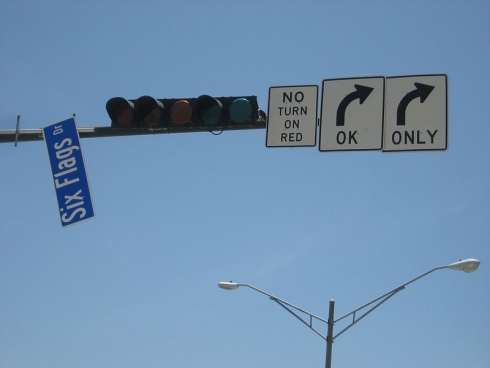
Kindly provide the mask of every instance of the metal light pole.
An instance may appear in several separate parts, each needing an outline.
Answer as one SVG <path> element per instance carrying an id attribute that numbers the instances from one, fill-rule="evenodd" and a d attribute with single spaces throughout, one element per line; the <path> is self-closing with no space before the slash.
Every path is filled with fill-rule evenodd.
<path id="1" fill-rule="evenodd" d="M 346 314 L 337 319 L 334 319 L 335 301 L 330 299 L 329 306 L 328 320 L 326 320 L 275 296 L 248 284 L 244 284 L 231 282 L 219 282 L 218 286 L 223 289 L 228 290 L 233 290 L 237 289 L 241 286 L 250 288 L 263 294 L 269 296 L 270 299 L 276 302 L 297 318 L 318 335 L 326 341 L 326 353 L 325 368 L 331 368 L 332 354 L 332 346 L 335 339 L 346 331 L 401 290 L 404 290 L 406 286 L 437 270 L 444 269 L 458 270 L 468 273 L 475 271 L 479 267 L 480 263 L 477 259 L 466 259 L 446 265 L 434 268 L 422 274 L 378 297 Z M 335 324 L 348 316 L 352 316 L 352 322 L 346 327 L 335 335 L 333 332 Z M 327 334 L 326 337 L 313 327 L 313 321 L 314 319 L 327 324 Z M 373 305 L 370 309 L 366 311 L 360 316 L 356 318 L 356 313 L 371 305 Z M 309 319 L 300 316 L 294 310 L 307 315 Z"/>
<path id="2" fill-rule="evenodd" d="M 329 314 L 327 324 L 328 326 L 326 340 L 327 345 L 326 348 L 326 354 L 325 367 L 327 368 L 331 368 L 331 359 L 332 355 L 333 339 L 334 341 L 333 334 L 333 329 L 335 321 L 334 320 L 334 314 L 335 302 L 334 300 L 330 300 L 329 305 Z"/>

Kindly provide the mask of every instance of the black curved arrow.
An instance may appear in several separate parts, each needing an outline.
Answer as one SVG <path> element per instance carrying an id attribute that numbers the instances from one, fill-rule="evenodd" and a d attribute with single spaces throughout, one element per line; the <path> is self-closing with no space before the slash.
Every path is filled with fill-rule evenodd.
<path id="1" fill-rule="evenodd" d="M 359 98 L 359 103 L 362 104 L 367 98 L 374 89 L 370 87 L 355 84 L 356 91 L 349 94 L 342 100 L 338 107 L 337 114 L 336 126 L 344 126 L 345 122 L 345 113 L 347 108 L 350 103 Z"/>
<path id="2" fill-rule="evenodd" d="M 434 88 L 434 86 L 418 83 L 414 83 L 416 89 L 406 94 L 400 102 L 397 109 L 397 125 L 405 125 L 406 115 L 406 110 L 411 101 L 415 99 L 420 97 L 420 102 L 423 103 L 427 98 Z"/>

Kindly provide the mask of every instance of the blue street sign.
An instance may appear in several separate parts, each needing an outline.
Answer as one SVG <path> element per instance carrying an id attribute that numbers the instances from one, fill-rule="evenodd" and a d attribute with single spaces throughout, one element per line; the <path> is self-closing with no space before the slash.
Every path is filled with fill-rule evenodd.
<path id="1" fill-rule="evenodd" d="M 48 152 L 58 204 L 62 227 L 89 219 L 95 216 L 80 143 L 78 131 L 73 117 L 66 120 L 53 124 L 42 129 Z"/>

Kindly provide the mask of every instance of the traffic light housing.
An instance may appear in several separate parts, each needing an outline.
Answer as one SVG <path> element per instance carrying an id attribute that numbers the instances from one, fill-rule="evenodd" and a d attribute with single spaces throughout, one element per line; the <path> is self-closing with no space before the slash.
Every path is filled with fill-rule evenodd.
<path id="1" fill-rule="evenodd" d="M 143 96 L 135 100 L 128 100 L 121 97 L 116 97 L 109 100 L 105 106 L 111 120 L 111 127 L 117 129 L 137 129 L 171 132 L 214 131 L 265 128 L 265 114 L 259 110 L 256 96 L 229 97 L 212 97 L 208 95 L 203 95 L 197 98 L 175 99 L 155 99 L 149 96 Z"/>

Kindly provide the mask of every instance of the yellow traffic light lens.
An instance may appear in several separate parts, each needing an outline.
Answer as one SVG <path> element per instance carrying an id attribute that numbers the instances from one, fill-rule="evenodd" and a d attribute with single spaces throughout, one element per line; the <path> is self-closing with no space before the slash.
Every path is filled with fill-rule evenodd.
<path id="1" fill-rule="evenodd" d="M 151 127 L 156 126 L 160 123 L 161 118 L 164 108 L 163 103 L 159 101 L 150 96 L 142 96 L 136 100 L 135 105 L 135 110 L 136 114 L 146 125 Z"/>
<path id="2" fill-rule="evenodd" d="M 191 104 L 186 100 L 179 100 L 172 105 L 170 115 L 171 119 L 175 124 L 180 125 L 184 125 L 188 123 L 191 119 L 193 114 L 193 109 Z"/>
<path id="3" fill-rule="evenodd" d="M 244 98 L 239 98 L 235 100 L 230 104 L 229 113 L 230 117 L 233 122 L 240 123 L 245 123 L 251 118 L 253 111 L 252 105 L 248 99 Z"/>
<path id="4" fill-rule="evenodd" d="M 144 117 L 144 122 L 149 126 L 154 126 L 159 124 L 159 120 L 161 115 L 161 109 L 158 107 L 156 107 Z"/>

